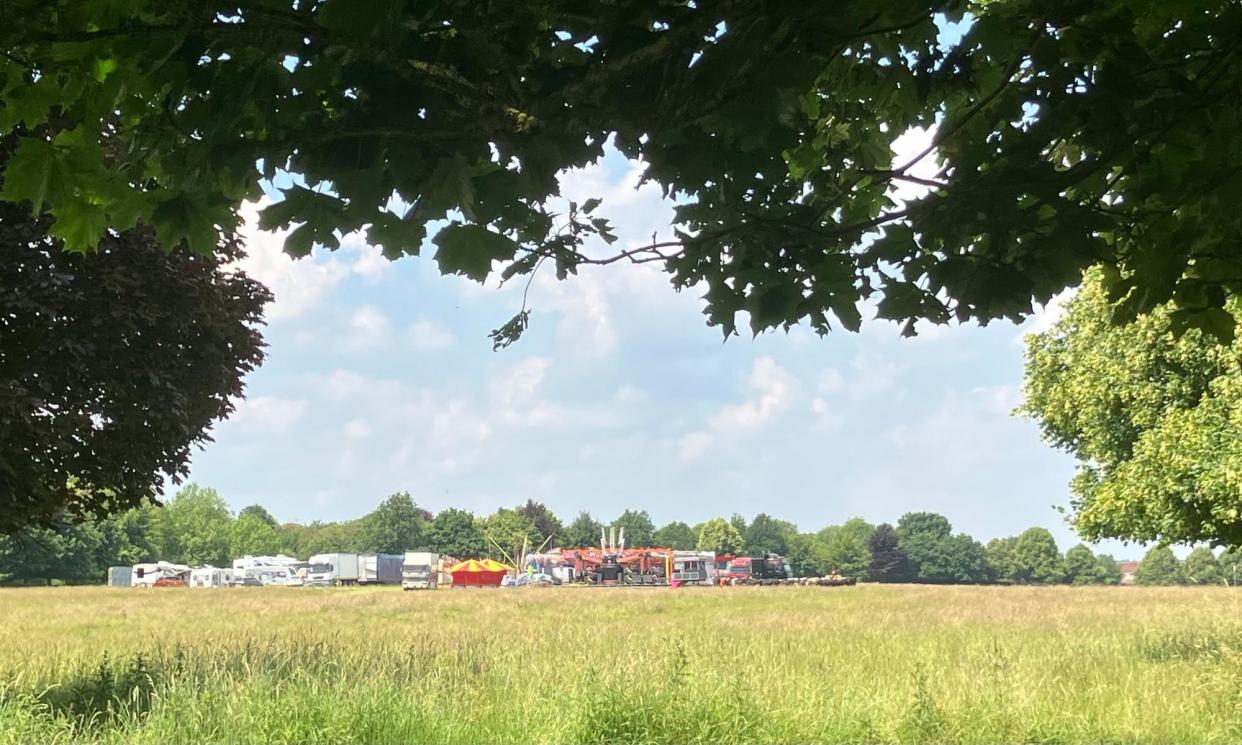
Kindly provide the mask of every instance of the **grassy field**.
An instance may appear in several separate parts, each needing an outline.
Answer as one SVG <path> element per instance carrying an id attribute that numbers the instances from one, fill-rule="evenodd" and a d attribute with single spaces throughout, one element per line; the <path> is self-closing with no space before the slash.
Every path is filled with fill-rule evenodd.
<path id="1" fill-rule="evenodd" d="M 1223 588 L 992 588 L 861 586 L 852 588 L 537 589 L 404 593 L 394 589 L 245 588 L 228 590 L 61 588 L 0 590 L 0 741 L 201 742 L 814 742 L 1242 742 L 1242 593 Z"/>

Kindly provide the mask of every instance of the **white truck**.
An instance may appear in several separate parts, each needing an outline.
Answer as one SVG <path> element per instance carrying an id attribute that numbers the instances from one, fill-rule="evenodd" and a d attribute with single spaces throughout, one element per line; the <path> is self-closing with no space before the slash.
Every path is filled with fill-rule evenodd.
<path id="1" fill-rule="evenodd" d="M 360 577 L 360 562 L 359 555 L 355 553 L 330 553 L 310 556 L 306 577 L 306 586 L 333 586 L 358 584 Z"/>
<path id="2" fill-rule="evenodd" d="M 405 552 L 401 582 L 403 590 L 407 591 L 417 589 L 436 589 L 438 582 L 439 554 L 432 552 Z"/>
<path id="3" fill-rule="evenodd" d="M 264 585 L 299 586 L 303 584 L 306 563 L 294 557 L 279 554 L 272 556 L 254 556 L 248 555 L 233 561 L 232 578 L 233 583 L 242 582 L 246 578 L 256 579 Z"/>
<path id="4" fill-rule="evenodd" d="M 404 559 L 403 555 L 397 554 L 364 554 L 359 556 L 358 579 L 359 584 L 395 584 L 402 581 L 402 568 Z"/>

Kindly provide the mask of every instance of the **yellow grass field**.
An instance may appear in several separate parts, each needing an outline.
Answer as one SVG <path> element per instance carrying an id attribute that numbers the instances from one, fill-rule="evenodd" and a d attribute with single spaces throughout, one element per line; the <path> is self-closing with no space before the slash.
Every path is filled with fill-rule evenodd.
<path id="1" fill-rule="evenodd" d="M 499 589 L 403 593 L 396 589 L 161 589 L 53 588 L 0 590 L 0 742 L 389 742 L 537 743 L 652 742 L 1084 742 L 1221 743 L 1242 741 L 1242 593 L 1226 588 L 1054 588 L 860 586 L 851 588 Z"/>

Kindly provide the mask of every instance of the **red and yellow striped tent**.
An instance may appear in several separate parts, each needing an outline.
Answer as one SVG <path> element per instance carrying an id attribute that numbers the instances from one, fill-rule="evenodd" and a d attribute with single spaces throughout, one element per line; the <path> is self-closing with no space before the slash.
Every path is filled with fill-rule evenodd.
<path id="1" fill-rule="evenodd" d="M 511 568 L 504 564 L 490 559 L 470 559 L 458 563 L 449 568 L 453 586 L 497 586 L 501 584 L 505 575 Z"/>

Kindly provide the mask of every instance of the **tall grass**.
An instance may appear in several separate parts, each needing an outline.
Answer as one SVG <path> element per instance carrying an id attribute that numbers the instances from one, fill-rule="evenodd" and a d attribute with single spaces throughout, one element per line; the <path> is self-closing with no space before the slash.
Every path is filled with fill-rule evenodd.
<path id="1" fill-rule="evenodd" d="M 243 588 L 227 590 L 64 588 L 0 590 L 0 742 L 423 742 L 500 743 L 759 742 L 1242 742 L 1242 594 L 1223 588 L 985 588 L 860 586 L 853 588 L 712 588 L 621 590 L 528 589 L 405 593 L 392 589 Z"/>

